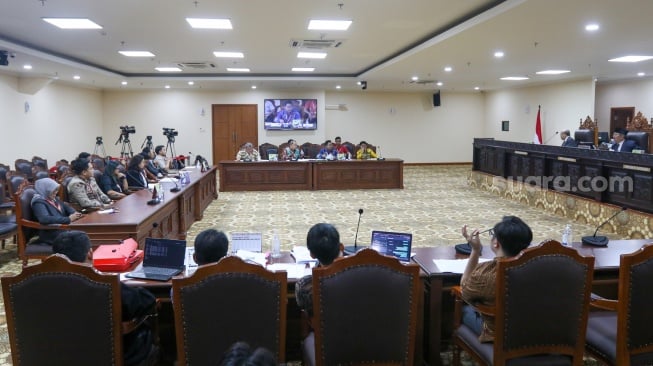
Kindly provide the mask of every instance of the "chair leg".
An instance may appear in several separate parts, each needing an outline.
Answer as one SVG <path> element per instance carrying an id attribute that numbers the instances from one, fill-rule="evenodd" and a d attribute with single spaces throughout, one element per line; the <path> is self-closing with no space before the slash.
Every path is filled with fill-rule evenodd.
<path id="1" fill-rule="evenodd" d="M 462 349 L 455 344 L 452 345 L 453 349 L 453 357 L 452 364 L 455 366 L 460 366 L 461 364 L 461 356 L 460 354 L 461 350 Z"/>

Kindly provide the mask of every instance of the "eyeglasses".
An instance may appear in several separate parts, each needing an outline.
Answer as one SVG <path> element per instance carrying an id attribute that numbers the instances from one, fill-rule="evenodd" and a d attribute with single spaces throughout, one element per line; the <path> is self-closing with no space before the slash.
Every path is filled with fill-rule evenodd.
<path id="1" fill-rule="evenodd" d="M 489 229 L 488 229 L 481 232 L 479 232 L 479 235 L 484 233 L 488 233 L 488 235 L 492 238 L 494 237 L 494 233 L 493 228 Z"/>

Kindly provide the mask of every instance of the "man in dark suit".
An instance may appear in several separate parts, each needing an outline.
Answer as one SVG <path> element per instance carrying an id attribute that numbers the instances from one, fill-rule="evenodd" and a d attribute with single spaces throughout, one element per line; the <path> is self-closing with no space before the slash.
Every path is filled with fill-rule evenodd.
<path id="1" fill-rule="evenodd" d="M 563 141 L 561 146 L 564 147 L 578 147 L 578 143 L 570 136 L 570 132 L 569 130 L 565 130 L 560 132 L 560 137 Z"/>
<path id="2" fill-rule="evenodd" d="M 639 149 L 638 145 L 634 141 L 625 139 L 628 132 L 626 129 L 621 128 L 617 128 L 613 133 L 613 138 L 614 142 L 610 149 L 614 151 L 621 152 L 631 152 L 635 149 Z"/>

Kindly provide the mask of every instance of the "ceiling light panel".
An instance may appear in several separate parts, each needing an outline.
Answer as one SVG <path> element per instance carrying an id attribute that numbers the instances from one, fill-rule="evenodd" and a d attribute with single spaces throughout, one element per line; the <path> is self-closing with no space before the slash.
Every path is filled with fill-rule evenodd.
<path id="1" fill-rule="evenodd" d="M 229 52 L 215 51 L 217 52 L 213 52 L 215 57 L 220 58 L 244 58 L 244 54 L 241 52 Z"/>
<path id="2" fill-rule="evenodd" d="M 154 57 L 156 56 L 152 53 L 148 51 L 119 51 L 120 54 L 127 57 Z"/>
<path id="3" fill-rule="evenodd" d="M 248 68 L 227 68 L 227 71 L 230 72 L 250 72 L 250 69 Z"/>
<path id="4" fill-rule="evenodd" d="M 296 72 L 312 72 L 316 69 L 314 68 L 299 67 L 295 67 L 291 69 L 291 71 Z"/>
<path id="5" fill-rule="evenodd" d="M 536 72 L 536 74 L 541 75 L 556 75 L 568 73 L 571 71 L 569 70 L 544 70 Z"/>
<path id="6" fill-rule="evenodd" d="M 192 28 L 199 29 L 233 29 L 230 19 L 224 19 L 202 18 L 185 18 Z"/>
<path id="7" fill-rule="evenodd" d="M 517 81 L 526 80 L 530 79 L 528 77 L 518 76 L 512 76 L 508 77 L 504 77 L 500 78 L 500 80 L 511 81 Z"/>
<path id="8" fill-rule="evenodd" d="M 180 68 L 176 67 L 156 67 L 155 69 L 160 72 L 181 72 L 182 70 Z"/>
<path id="9" fill-rule="evenodd" d="M 623 62 L 632 63 L 644 61 L 648 60 L 653 59 L 653 56 L 647 56 L 631 55 L 627 55 L 629 56 L 625 56 L 607 60 L 610 62 Z"/>
<path id="10" fill-rule="evenodd" d="M 342 31 L 347 30 L 352 23 L 352 21 L 348 20 L 310 20 L 308 27 L 309 30 L 338 30 Z"/>
<path id="11" fill-rule="evenodd" d="M 41 18 L 45 21 L 61 29 L 102 29 L 102 26 L 101 26 L 87 18 Z"/>
<path id="12" fill-rule="evenodd" d="M 298 58 L 317 59 L 323 59 L 327 57 L 327 53 L 317 52 L 298 52 L 297 56 Z"/>

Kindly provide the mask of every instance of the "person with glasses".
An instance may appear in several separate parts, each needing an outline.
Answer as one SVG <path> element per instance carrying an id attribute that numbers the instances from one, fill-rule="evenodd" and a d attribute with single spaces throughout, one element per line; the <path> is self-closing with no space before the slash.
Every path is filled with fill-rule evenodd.
<path id="1" fill-rule="evenodd" d="M 514 257 L 529 246 L 533 237 L 530 227 L 517 216 L 504 216 L 502 220 L 491 229 L 483 231 L 476 229 L 469 231 L 466 224 L 462 229 L 462 234 L 471 247 L 471 253 L 468 262 L 461 279 L 462 296 L 465 302 L 493 306 L 495 301 L 495 287 L 497 263 L 497 258 L 504 257 Z M 463 323 L 475 331 L 481 342 L 492 342 L 494 338 L 494 317 L 478 314 L 471 306 L 464 306 L 463 311 Z M 483 246 L 480 237 L 482 233 L 487 233 L 490 239 L 490 249 L 494 252 L 496 257 L 490 261 L 479 263 L 479 260 Z"/>

